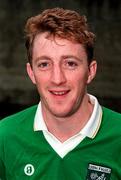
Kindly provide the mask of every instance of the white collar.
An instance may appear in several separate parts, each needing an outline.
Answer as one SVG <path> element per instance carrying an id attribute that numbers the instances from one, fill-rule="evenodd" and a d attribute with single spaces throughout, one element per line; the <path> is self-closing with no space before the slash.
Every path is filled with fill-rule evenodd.
<path id="1" fill-rule="evenodd" d="M 94 138 L 97 133 L 100 126 L 101 121 L 102 117 L 102 109 L 98 102 L 97 98 L 93 96 L 88 94 L 90 99 L 90 100 L 94 106 L 92 114 L 89 120 L 82 130 L 78 133 L 78 134 L 82 133 L 81 134 L 91 138 Z M 41 101 L 38 105 L 38 107 L 35 115 L 34 124 L 34 131 L 48 131 L 48 130 L 43 118 L 41 108 Z"/>

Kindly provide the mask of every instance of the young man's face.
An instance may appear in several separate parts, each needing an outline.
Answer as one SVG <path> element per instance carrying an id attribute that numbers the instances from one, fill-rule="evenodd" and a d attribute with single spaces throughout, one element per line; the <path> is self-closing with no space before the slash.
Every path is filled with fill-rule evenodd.
<path id="1" fill-rule="evenodd" d="M 70 116 L 81 108 L 82 103 L 86 93 L 86 87 L 91 81 L 94 77 L 96 72 L 96 62 L 94 61 L 88 66 L 86 52 L 81 44 L 71 42 L 71 41 L 64 39 L 55 38 L 55 39 L 51 38 L 47 39 L 46 37 L 47 33 L 43 33 L 36 36 L 34 42 L 33 47 L 32 68 L 28 62 L 27 67 L 27 71 L 33 83 L 37 85 L 37 88 L 40 95 L 41 99 L 42 106 L 45 111 L 48 112 L 57 117 L 65 117 Z"/>

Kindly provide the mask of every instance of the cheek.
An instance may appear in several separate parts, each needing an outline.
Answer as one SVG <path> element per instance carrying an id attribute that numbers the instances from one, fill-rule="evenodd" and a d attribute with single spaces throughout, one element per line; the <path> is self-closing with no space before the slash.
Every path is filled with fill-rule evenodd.
<path id="1" fill-rule="evenodd" d="M 78 86 L 79 85 L 83 84 L 87 84 L 88 77 L 88 73 L 86 72 L 81 72 L 81 71 L 73 75 L 73 73 L 72 73 L 67 77 L 69 77 L 68 81 L 69 81 L 73 84 Z"/>
<path id="2" fill-rule="evenodd" d="M 87 75 L 85 76 L 80 76 L 79 78 L 75 78 L 73 81 L 73 85 L 72 83 L 73 88 L 73 92 L 75 92 L 79 97 L 80 95 L 80 93 L 84 93 L 86 90 L 87 86 L 87 82 L 88 76 Z"/>
<path id="3" fill-rule="evenodd" d="M 43 73 L 39 73 L 35 75 L 36 87 L 37 85 L 38 90 L 40 90 L 45 89 L 48 85 L 50 81 L 50 80 L 48 76 L 47 74 L 46 76 L 45 72 L 43 75 Z"/>
<path id="4" fill-rule="evenodd" d="M 38 70 L 36 70 L 34 74 L 35 78 L 36 84 L 42 84 L 48 80 L 48 77 L 46 72 L 42 72 Z"/>

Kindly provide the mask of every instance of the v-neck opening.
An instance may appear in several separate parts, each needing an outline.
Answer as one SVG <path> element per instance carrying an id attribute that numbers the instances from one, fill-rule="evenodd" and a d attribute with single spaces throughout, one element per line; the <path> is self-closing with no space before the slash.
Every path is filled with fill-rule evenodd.
<path id="1" fill-rule="evenodd" d="M 44 143 L 46 143 L 46 145 L 49 147 L 50 151 L 51 149 L 54 154 L 55 155 L 61 159 L 65 159 L 67 157 L 72 153 L 74 152 L 72 151 L 74 151 L 79 148 L 78 147 L 82 148 L 80 147 L 84 144 L 85 144 L 86 141 L 92 138 L 86 137 L 80 142 L 71 150 L 62 157 L 57 153 L 57 152 L 50 144 L 46 139 L 42 131 L 38 134 L 40 134 Z M 46 142 L 44 142 L 44 141 L 45 141 Z"/>

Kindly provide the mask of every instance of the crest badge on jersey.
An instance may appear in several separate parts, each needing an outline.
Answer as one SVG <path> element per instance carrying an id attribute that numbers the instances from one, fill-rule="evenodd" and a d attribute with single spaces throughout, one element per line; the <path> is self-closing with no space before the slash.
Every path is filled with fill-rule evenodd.
<path id="1" fill-rule="evenodd" d="M 106 167 L 93 164 L 89 164 L 88 168 L 87 179 L 85 180 L 110 180 L 111 170 L 109 167 Z"/>
<path id="2" fill-rule="evenodd" d="M 28 176 L 32 176 L 33 175 L 35 170 L 34 171 L 34 166 L 31 164 L 27 164 L 24 168 L 24 173 Z"/>

